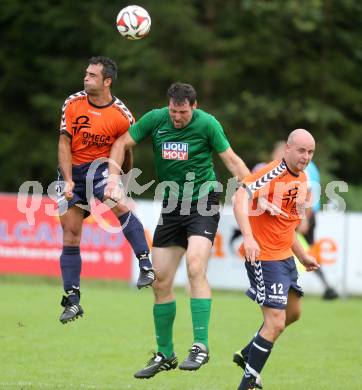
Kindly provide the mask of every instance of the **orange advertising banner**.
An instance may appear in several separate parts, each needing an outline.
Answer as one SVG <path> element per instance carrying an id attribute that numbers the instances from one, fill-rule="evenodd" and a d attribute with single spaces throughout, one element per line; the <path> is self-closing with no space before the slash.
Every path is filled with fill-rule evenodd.
<path id="1" fill-rule="evenodd" d="M 55 203 L 47 196 L 23 196 L 0 194 L 0 273 L 47 275 L 60 276 L 59 258 L 62 250 L 62 231 Z M 105 279 L 112 279 L 131 280 L 131 269 L 132 251 L 122 232 L 105 228 L 120 225 L 110 210 L 102 215 L 101 223 L 91 216 L 85 219 L 83 225 L 81 245 L 82 267 L 82 277 Z"/>

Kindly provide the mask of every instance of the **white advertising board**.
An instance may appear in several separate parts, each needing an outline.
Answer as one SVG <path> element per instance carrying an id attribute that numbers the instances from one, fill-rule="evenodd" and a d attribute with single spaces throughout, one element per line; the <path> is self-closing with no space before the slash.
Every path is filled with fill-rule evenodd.
<path id="1" fill-rule="evenodd" d="M 322 212 L 317 215 L 317 225 L 315 233 L 316 242 L 311 251 L 318 257 L 325 275 L 329 283 L 342 295 L 362 295 L 362 241 L 361 237 L 362 223 L 362 213 L 346 213 Z M 230 241 L 237 226 L 233 216 L 231 206 L 224 206 L 221 211 L 220 223 L 208 269 L 208 278 L 212 288 L 246 290 L 249 284 L 244 265 L 243 260 L 237 252 L 243 238 L 237 237 L 230 246 Z M 157 223 L 160 211 L 160 204 L 150 201 L 137 201 L 136 213 L 143 223 L 150 243 Z M 305 272 L 302 266 L 298 266 L 300 277 L 300 283 L 306 293 L 321 294 L 324 289 L 318 277 L 312 273 Z M 185 286 L 187 282 L 186 267 L 183 259 L 176 275 L 175 282 L 176 286 Z M 134 258 L 133 279 L 134 284 L 138 275 L 138 266 Z"/>

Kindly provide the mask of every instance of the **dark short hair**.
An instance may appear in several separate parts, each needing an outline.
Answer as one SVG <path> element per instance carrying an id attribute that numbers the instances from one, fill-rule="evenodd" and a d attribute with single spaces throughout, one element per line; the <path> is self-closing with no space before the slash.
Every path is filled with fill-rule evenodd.
<path id="1" fill-rule="evenodd" d="M 169 100 L 173 100 L 175 104 L 181 104 L 188 100 L 191 106 L 195 103 L 197 95 L 195 90 L 193 86 L 189 84 L 177 82 L 172 84 L 169 88 L 167 92 L 167 96 Z"/>
<path id="2" fill-rule="evenodd" d="M 117 66 L 115 62 L 111 59 L 107 57 L 103 56 L 94 56 L 89 59 L 89 64 L 95 65 L 99 64 L 103 65 L 102 76 L 103 74 L 103 79 L 110 78 L 112 79 L 112 84 L 114 83 L 117 78 Z"/>

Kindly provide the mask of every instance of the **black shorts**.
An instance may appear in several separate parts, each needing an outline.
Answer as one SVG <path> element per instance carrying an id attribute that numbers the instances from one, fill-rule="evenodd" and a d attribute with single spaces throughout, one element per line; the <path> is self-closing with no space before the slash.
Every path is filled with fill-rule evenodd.
<path id="1" fill-rule="evenodd" d="M 153 242 L 153 247 L 159 247 L 180 246 L 187 249 L 188 243 L 188 237 L 193 236 L 202 236 L 207 238 L 213 243 L 217 230 L 220 217 L 219 210 L 219 196 L 216 192 L 211 192 L 206 199 L 202 199 L 191 203 L 188 215 L 181 215 L 181 204 L 178 202 L 176 209 L 168 213 L 161 213 L 160 219 L 154 233 Z M 206 215 L 200 210 L 206 210 L 208 214 L 214 215 Z M 163 209 L 167 205 L 163 203 Z"/>

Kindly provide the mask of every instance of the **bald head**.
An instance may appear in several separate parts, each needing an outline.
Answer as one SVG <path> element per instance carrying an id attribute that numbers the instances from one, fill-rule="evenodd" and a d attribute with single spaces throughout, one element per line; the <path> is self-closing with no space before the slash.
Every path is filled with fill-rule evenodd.
<path id="1" fill-rule="evenodd" d="M 284 154 L 284 157 L 289 169 L 298 174 L 299 172 L 304 170 L 311 160 L 313 156 L 315 148 L 315 141 L 311 133 L 304 129 L 296 129 L 291 132 L 288 137 L 287 143 Z"/>
<path id="2" fill-rule="evenodd" d="M 311 133 L 304 129 L 295 129 L 289 134 L 287 142 L 288 145 L 303 143 L 307 143 L 312 144 L 315 146 L 315 143 L 314 138 Z"/>

